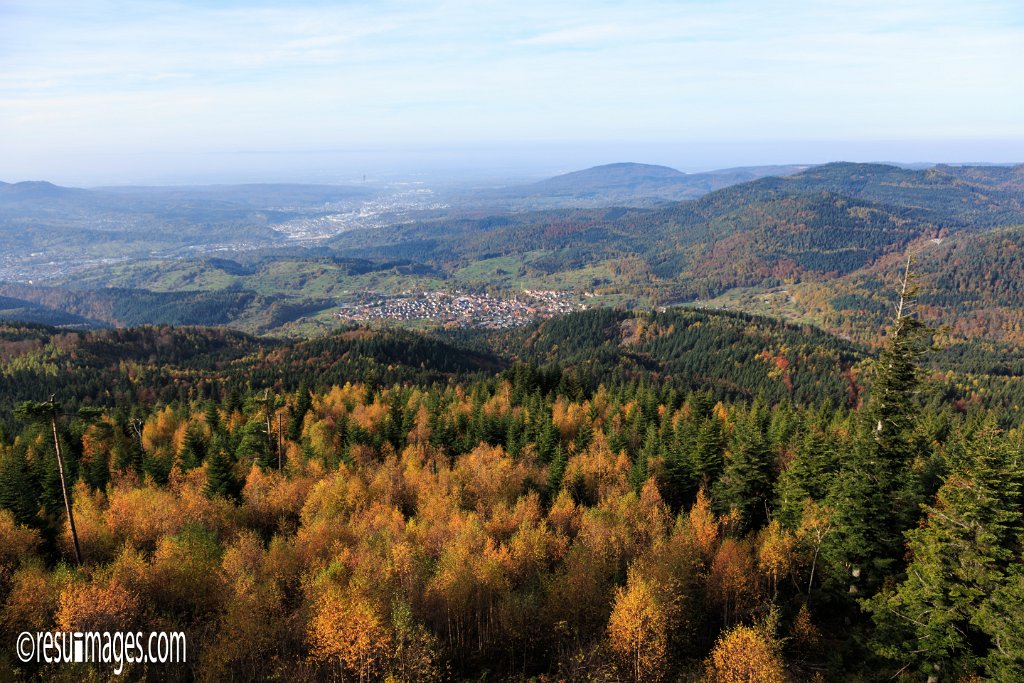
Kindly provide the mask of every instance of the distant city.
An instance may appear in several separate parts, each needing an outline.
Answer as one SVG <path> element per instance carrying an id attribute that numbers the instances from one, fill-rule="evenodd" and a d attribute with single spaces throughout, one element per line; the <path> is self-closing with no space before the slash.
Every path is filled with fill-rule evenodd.
<path id="1" fill-rule="evenodd" d="M 448 204 L 436 198 L 434 190 L 421 186 L 408 189 L 399 188 L 367 201 L 326 203 L 322 210 L 327 214 L 297 218 L 275 226 L 274 229 L 296 243 L 308 243 L 330 238 L 348 230 L 377 228 L 409 221 L 414 211 L 430 211 L 448 208 Z"/>

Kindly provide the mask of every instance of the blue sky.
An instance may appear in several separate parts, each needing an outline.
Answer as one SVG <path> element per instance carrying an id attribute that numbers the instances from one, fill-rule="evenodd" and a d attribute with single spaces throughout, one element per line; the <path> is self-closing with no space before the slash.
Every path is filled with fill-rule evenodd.
<path id="1" fill-rule="evenodd" d="M 648 2 L 605 1 L 241 2 L 155 2 L 0 0 L 0 179 L 44 178 L 81 184 L 205 180 L 342 180 L 354 174 L 450 170 L 529 175 L 624 159 L 669 164 L 687 170 L 752 163 L 882 159 L 917 161 L 1024 160 L 1024 15 L 1020 0 L 870 0 L 775 2 L 764 0 Z"/>

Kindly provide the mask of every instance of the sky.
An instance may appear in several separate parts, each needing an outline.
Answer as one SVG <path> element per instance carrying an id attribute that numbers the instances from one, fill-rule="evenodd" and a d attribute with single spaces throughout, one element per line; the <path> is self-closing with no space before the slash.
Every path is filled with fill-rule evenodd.
<path id="1" fill-rule="evenodd" d="M 54 0 L 0 0 L 0 180 L 44 179 L 78 185 L 254 181 L 342 182 L 367 173 L 374 177 L 410 175 L 539 176 L 617 160 L 660 163 L 689 171 L 753 164 L 883 160 L 913 162 L 1024 162 L 1024 5 L 1018 0 L 862 0 L 787 2 L 764 0 L 567 0 L 463 0 L 298 2 Z"/>

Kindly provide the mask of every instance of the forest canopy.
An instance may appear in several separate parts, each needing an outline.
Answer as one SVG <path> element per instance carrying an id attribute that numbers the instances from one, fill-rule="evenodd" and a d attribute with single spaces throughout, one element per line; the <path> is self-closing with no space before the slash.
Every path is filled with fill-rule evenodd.
<path id="1" fill-rule="evenodd" d="M 181 630 L 188 635 L 189 662 L 156 671 L 134 667 L 129 677 L 277 680 L 445 680 L 450 679 L 798 681 L 914 677 L 1011 680 L 1024 675 L 1024 642 L 1016 616 L 1022 613 L 1020 417 L 999 400 L 964 400 L 942 374 L 929 369 L 930 332 L 909 315 L 896 318 L 877 356 L 817 332 L 753 317 L 684 310 L 642 314 L 605 310 L 583 313 L 507 334 L 438 336 L 351 328 L 324 339 L 288 344 L 194 327 L 62 333 L 39 327 L 7 327 L 3 339 L 6 414 L 0 442 L 0 625 L 6 640 L 25 630 Z M 29 679 L 78 678 L 88 672 L 6 661 L 0 665 Z M 53 405 L 24 403 L 52 385 L 64 392 Z M 56 450 L 62 454 L 75 532 L 70 531 Z M 29 376 L 43 383 L 20 390 L 14 378 Z"/>

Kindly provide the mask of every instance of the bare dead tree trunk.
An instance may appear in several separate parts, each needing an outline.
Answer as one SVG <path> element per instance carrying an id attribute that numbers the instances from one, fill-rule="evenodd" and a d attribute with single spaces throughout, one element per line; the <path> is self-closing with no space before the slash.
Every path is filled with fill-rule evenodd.
<path id="1" fill-rule="evenodd" d="M 283 443 L 282 416 L 280 412 L 277 415 L 277 431 L 278 453 L 278 470 L 282 471 L 283 453 L 284 441 Z"/>
<path id="2" fill-rule="evenodd" d="M 72 507 L 66 482 L 65 471 L 59 440 L 56 421 L 56 411 L 55 404 L 52 397 L 50 403 L 52 410 L 50 419 L 63 496 L 71 534 L 74 548 L 76 563 L 80 565 L 82 561 L 79 541 L 75 524 Z"/>
<path id="3" fill-rule="evenodd" d="M 909 306 L 908 293 L 910 278 L 910 272 L 912 261 L 912 255 L 908 255 L 903 276 L 900 279 L 900 298 L 896 305 L 895 318 L 896 325 L 894 328 L 894 337 L 899 334 L 899 322 L 904 318 L 904 308 Z"/>
<path id="4" fill-rule="evenodd" d="M 268 388 L 265 392 L 265 395 L 263 399 L 266 423 L 266 428 L 267 444 L 268 450 L 267 455 L 269 458 L 273 448 L 273 434 L 271 418 L 271 406 Z"/>

